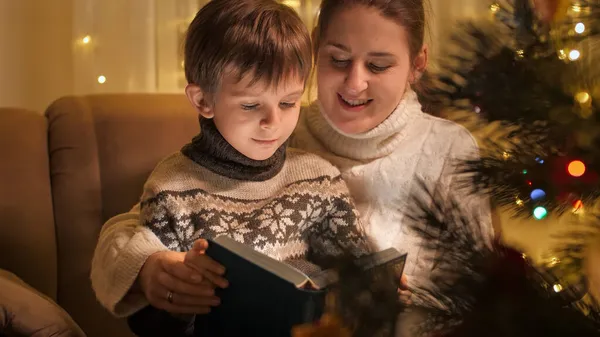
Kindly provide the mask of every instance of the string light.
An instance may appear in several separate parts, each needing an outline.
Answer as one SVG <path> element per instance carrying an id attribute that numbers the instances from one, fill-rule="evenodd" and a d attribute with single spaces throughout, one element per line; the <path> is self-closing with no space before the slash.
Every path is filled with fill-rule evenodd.
<path id="1" fill-rule="evenodd" d="M 574 177 L 578 177 L 582 176 L 585 172 L 586 171 L 586 167 L 584 163 L 583 162 L 578 160 L 574 160 L 569 163 L 567 167 L 567 170 L 570 175 Z"/>
<path id="2" fill-rule="evenodd" d="M 510 158 L 510 153 L 509 153 L 505 151 L 504 153 L 503 151 L 503 156 L 504 160 L 506 160 Z"/>
<path id="3" fill-rule="evenodd" d="M 558 52 L 558 55 L 559 59 L 564 60 L 565 60 L 567 56 L 564 50 L 562 49 L 561 48 Z"/>
<path id="4" fill-rule="evenodd" d="M 98 83 L 103 84 L 106 82 L 106 77 L 102 75 L 99 75 L 97 79 Z"/>
<path id="5" fill-rule="evenodd" d="M 81 40 L 83 44 L 87 44 L 91 42 L 91 37 L 88 35 L 86 35 L 86 36 L 81 39 L 83 40 Z"/>
<path id="6" fill-rule="evenodd" d="M 560 260 L 556 257 L 552 257 L 549 263 L 550 268 L 551 267 L 554 266 L 560 262 Z"/>
<path id="7" fill-rule="evenodd" d="M 591 97 L 589 93 L 587 92 L 579 92 L 575 95 L 575 99 L 581 104 L 584 104 L 588 102 L 589 101 Z"/>
<path id="8" fill-rule="evenodd" d="M 493 13 L 495 13 L 499 11 L 500 7 L 500 5 L 496 3 L 492 3 L 494 4 L 490 5 L 490 11 Z"/>
<path id="9" fill-rule="evenodd" d="M 579 34 L 582 34 L 585 30 L 585 26 L 584 24 L 580 22 L 575 25 L 575 32 Z"/>
<path id="10" fill-rule="evenodd" d="M 578 200 L 574 202 L 573 208 L 574 206 L 573 213 L 576 213 L 583 208 L 583 204 L 582 200 Z"/>
<path id="11" fill-rule="evenodd" d="M 546 196 L 546 193 L 541 189 L 535 189 L 531 192 L 530 197 L 531 199 L 535 201 L 542 199 Z"/>
<path id="12" fill-rule="evenodd" d="M 574 49 L 569 52 L 568 56 L 571 61 L 574 61 L 580 58 L 580 54 L 581 55 L 579 51 Z"/>
<path id="13" fill-rule="evenodd" d="M 526 175 L 528 172 L 528 170 L 524 169 L 522 170 L 522 174 Z"/>
<path id="14" fill-rule="evenodd" d="M 557 283 L 553 285 L 553 290 L 557 293 L 561 292 L 563 289 L 562 285 L 561 285 Z"/>
<path id="15" fill-rule="evenodd" d="M 543 207 L 541 206 L 539 206 L 535 208 L 533 212 L 534 217 L 538 220 L 541 220 L 547 216 L 547 210 Z"/>
<path id="16" fill-rule="evenodd" d="M 515 201 L 518 206 L 522 206 L 523 205 L 523 201 L 524 200 L 520 199 L 519 195 L 516 195 L 515 198 L 516 201 Z"/>
<path id="17" fill-rule="evenodd" d="M 519 58 L 523 58 L 524 56 L 524 51 L 521 49 L 520 49 L 516 51 L 516 53 Z"/>
<path id="18" fill-rule="evenodd" d="M 572 11 L 577 13 L 581 12 L 581 6 L 576 4 L 574 6 L 573 4 L 571 8 L 572 10 Z"/>

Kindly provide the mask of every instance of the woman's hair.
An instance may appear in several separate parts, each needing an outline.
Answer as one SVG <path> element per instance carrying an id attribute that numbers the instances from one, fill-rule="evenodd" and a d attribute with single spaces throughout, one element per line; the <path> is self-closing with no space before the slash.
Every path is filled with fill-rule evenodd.
<path id="1" fill-rule="evenodd" d="M 352 6 L 359 6 L 376 9 L 385 17 L 395 21 L 401 26 L 405 28 L 407 32 L 411 58 L 412 61 L 419 53 L 424 43 L 425 27 L 426 18 L 425 7 L 426 0 L 322 0 L 316 26 L 313 33 L 313 55 L 316 65 L 317 57 L 317 52 L 322 39 L 326 32 L 333 16 L 340 11 L 348 8 Z"/>

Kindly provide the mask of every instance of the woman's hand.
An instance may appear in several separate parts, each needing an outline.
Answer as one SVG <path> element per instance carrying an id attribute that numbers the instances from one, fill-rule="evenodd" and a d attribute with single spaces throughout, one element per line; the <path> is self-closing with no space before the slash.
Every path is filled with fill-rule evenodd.
<path id="1" fill-rule="evenodd" d="M 399 295 L 401 302 L 405 304 L 406 305 L 410 305 L 411 303 L 411 299 L 412 293 L 409 289 L 408 282 L 406 275 L 402 274 L 400 278 L 400 284 L 398 290 Z"/>
<path id="2" fill-rule="evenodd" d="M 184 262 L 188 255 L 195 255 L 199 253 L 193 249 L 187 253 L 182 253 L 169 251 L 159 252 L 151 255 L 142 268 L 137 281 L 145 296 L 152 306 L 172 313 L 195 314 L 204 314 L 210 312 L 210 307 L 219 305 L 220 299 L 214 295 L 215 285 L 227 285 L 227 281 L 220 277 L 224 272 L 224 268 L 213 260 L 206 256 L 194 259 L 195 264 L 191 265 Z"/>

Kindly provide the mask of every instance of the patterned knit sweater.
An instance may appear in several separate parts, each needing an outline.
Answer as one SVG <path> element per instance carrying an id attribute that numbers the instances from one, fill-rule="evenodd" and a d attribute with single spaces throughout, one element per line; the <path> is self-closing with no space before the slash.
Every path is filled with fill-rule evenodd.
<path id="1" fill-rule="evenodd" d="M 325 256 L 342 253 L 340 248 L 348 249 L 357 256 L 365 252 L 366 242 L 346 186 L 337 168 L 318 156 L 297 150 L 287 150 L 284 144 L 269 160 L 255 161 L 245 157 L 228 144 L 216 129 L 212 120 L 203 119 L 201 123 L 202 133 L 180 151 L 164 159 L 154 170 L 145 185 L 141 203 L 141 223 L 152 230 L 167 248 L 176 251 L 189 251 L 197 238 L 213 238 L 226 235 L 278 260 L 304 260 L 308 251 L 309 240 L 316 256 Z"/>

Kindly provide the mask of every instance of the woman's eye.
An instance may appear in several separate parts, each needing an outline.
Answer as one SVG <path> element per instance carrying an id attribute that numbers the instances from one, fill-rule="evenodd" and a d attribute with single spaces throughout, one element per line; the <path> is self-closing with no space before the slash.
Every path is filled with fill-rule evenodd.
<path id="1" fill-rule="evenodd" d="M 258 106 L 258 104 L 243 104 L 241 105 L 243 110 L 253 110 L 257 108 Z"/>
<path id="2" fill-rule="evenodd" d="M 368 66 L 371 71 L 376 72 L 382 72 L 390 68 L 390 66 L 382 66 L 371 63 L 369 63 Z"/>
<path id="3" fill-rule="evenodd" d="M 332 64 L 338 67 L 344 67 L 348 65 L 350 61 L 351 60 L 343 59 L 338 59 L 334 57 L 331 57 L 331 60 Z"/>
<path id="4" fill-rule="evenodd" d="M 287 109 L 294 108 L 296 106 L 296 102 L 284 102 L 280 103 L 280 105 L 283 109 Z"/>

